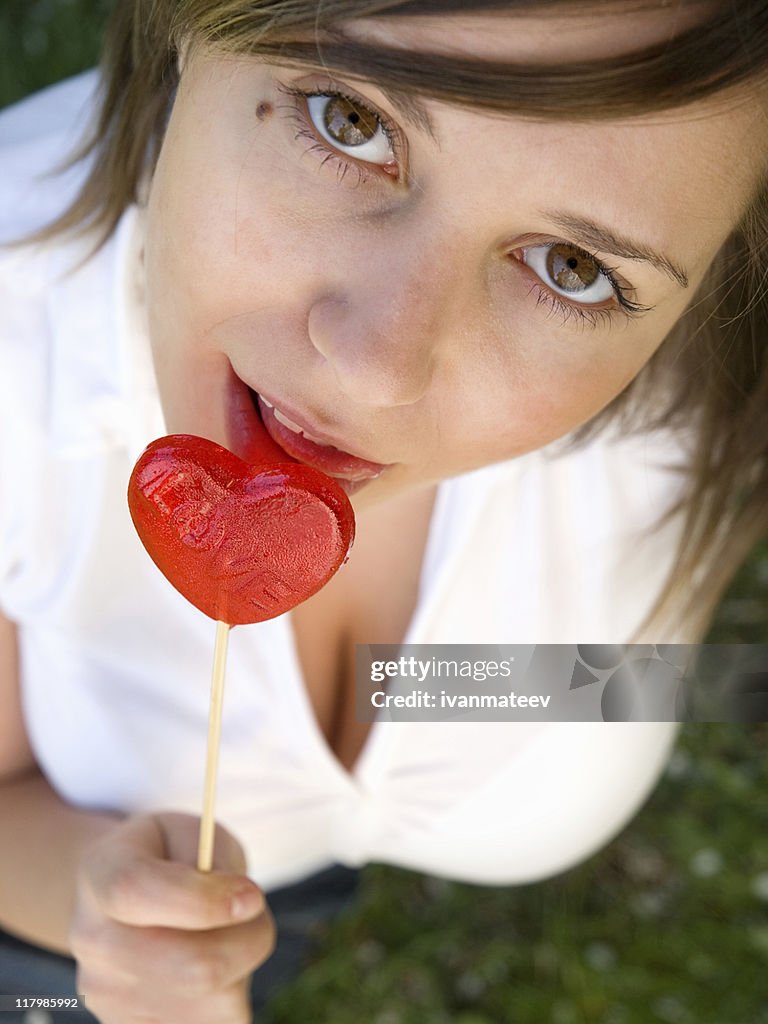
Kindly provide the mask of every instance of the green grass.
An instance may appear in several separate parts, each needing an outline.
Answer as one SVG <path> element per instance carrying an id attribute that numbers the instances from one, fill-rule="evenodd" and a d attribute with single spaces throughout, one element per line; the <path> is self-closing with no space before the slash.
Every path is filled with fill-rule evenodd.
<path id="1" fill-rule="evenodd" d="M 618 839 L 584 864 L 556 879 L 525 887 L 487 888 L 452 883 L 389 867 L 372 866 L 364 870 L 361 898 L 353 909 L 320 936 L 317 955 L 302 977 L 273 1001 L 269 1024 L 676 1024 L 768 1024 L 768 725 L 708 725 L 685 726 L 669 769 L 644 809 Z M 94 63 L 107 5 L 103 0 L 6 0 L 0 10 L 0 106 Z M 708 638 L 711 642 L 768 642 L 768 543 L 757 547 L 726 595 Z"/>
<path id="2" fill-rule="evenodd" d="M 0 108 L 40 88 L 92 66 L 97 59 L 105 19 L 112 5 L 108 0 L 2 0 L 0 7 Z"/>

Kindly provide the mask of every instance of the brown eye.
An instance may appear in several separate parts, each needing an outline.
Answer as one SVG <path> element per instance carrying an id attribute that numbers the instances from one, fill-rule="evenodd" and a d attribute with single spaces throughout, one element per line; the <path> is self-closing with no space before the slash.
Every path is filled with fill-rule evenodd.
<path id="1" fill-rule="evenodd" d="M 523 262 L 534 271 L 544 284 L 557 294 L 571 299 L 578 304 L 599 304 L 617 296 L 614 286 L 598 260 L 580 248 L 570 243 L 551 243 L 527 247 L 524 251 Z"/>
<path id="2" fill-rule="evenodd" d="M 375 115 L 359 105 L 342 96 L 336 96 L 331 98 L 325 107 L 323 118 L 324 125 L 328 133 L 341 144 L 351 146 L 361 145 L 373 139 L 379 129 L 379 124 Z"/>
<path id="3" fill-rule="evenodd" d="M 561 289 L 571 292 L 581 292 L 593 285 L 600 275 L 599 266 L 594 258 L 573 246 L 559 242 L 549 247 L 546 262 L 546 269 L 552 281 Z"/>
<path id="4" fill-rule="evenodd" d="M 338 93 L 310 94 L 306 101 L 309 118 L 316 132 L 332 146 L 343 153 L 346 146 L 356 159 L 376 164 L 386 165 L 397 162 L 390 136 L 380 117 L 361 103 Z"/>

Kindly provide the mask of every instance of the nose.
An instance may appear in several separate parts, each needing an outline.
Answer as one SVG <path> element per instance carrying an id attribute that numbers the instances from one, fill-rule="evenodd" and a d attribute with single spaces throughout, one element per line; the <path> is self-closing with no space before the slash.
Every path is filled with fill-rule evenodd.
<path id="1" fill-rule="evenodd" d="M 346 250 L 342 263 L 333 265 L 333 280 L 310 308 L 308 327 L 311 343 L 330 365 L 343 392 L 354 401 L 372 408 L 414 404 L 428 392 L 442 349 L 447 342 L 456 299 L 455 276 L 460 265 L 458 253 L 431 240 L 428 247 L 419 244 L 413 252 L 406 252 L 401 240 L 392 239 L 385 246 L 379 233 L 376 241 L 356 251 Z"/>

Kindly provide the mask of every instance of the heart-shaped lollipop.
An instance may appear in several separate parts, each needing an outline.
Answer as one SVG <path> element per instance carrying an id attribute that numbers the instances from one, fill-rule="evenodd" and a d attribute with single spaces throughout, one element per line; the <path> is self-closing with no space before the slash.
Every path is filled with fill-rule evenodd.
<path id="1" fill-rule="evenodd" d="M 354 515 L 346 494 L 329 476 L 296 462 L 263 467 L 249 465 L 221 446 L 204 438 L 182 434 L 161 438 L 151 443 L 136 463 L 129 482 L 128 501 L 133 523 L 147 551 L 162 573 L 192 604 L 213 619 L 233 625 L 264 621 L 291 609 L 323 588 L 344 561 L 354 538 Z"/>
<path id="2" fill-rule="evenodd" d="M 231 625 L 259 622 L 288 611 L 321 589 L 345 560 L 354 537 L 354 513 L 345 492 L 330 477 L 299 462 L 260 467 L 248 465 L 220 445 L 197 436 L 180 434 L 163 437 L 151 443 L 137 461 L 127 487 L 129 508 L 137 532 L 153 561 L 173 586 L 197 608 L 217 621 L 203 803 L 197 864 L 200 871 L 211 871 L 215 828 L 214 807 L 228 636 Z"/>

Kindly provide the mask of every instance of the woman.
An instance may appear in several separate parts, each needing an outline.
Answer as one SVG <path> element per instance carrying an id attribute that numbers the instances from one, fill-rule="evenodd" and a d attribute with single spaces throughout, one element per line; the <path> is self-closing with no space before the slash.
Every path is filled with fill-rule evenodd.
<path id="1" fill-rule="evenodd" d="M 3 815 L 10 824 L 2 871 L 20 880 L 0 908 L 1 924 L 35 945 L 76 957 L 78 986 L 100 1020 L 248 1020 L 252 986 L 268 976 L 274 928 L 268 907 L 308 883 L 326 892 L 329 865 L 384 860 L 472 881 L 519 883 L 561 872 L 614 836 L 650 791 L 675 739 L 672 724 L 366 724 L 355 720 L 352 659 L 356 642 L 613 642 L 699 639 L 722 588 L 765 523 L 765 362 L 757 330 L 764 312 L 759 263 L 764 243 L 765 82 L 768 18 L 761 5 L 689 4 L 502 4 L 402 3 L 266 4 L 123 4 L 108 37 L 99 126 L 82 164 L 23 197 L 30 175 L 70 144 L 93 79 L 58 94 L 56 126 L 32 131 L 46 105 L 6 114 L 19 187 L 10 190 L 3 238 L 39 232 L 42 248 L 10 248 L 2 275 L 14 326 L 3 346 L 6 422 L 2 477 L 24 482 L 3 514 L 4 703 L 12 709 L 0 737 Z M 147 566 L 124 512 L 124 483 L 143 444 L 164 432 L 202 433 L 246 458 L 297 458 L 338 475 L 357 509 L 358 541 L 346 569 L 296 612 L 233 638 L 220 787 L 219 874 L 201 878 L 192 868 L 206 689 L 191 685 L 210 658 L 210 630 Z M 53 815 L 57 845 L 43 841 Z M 44 494 L 58 496 L 54 521 Z"/>

